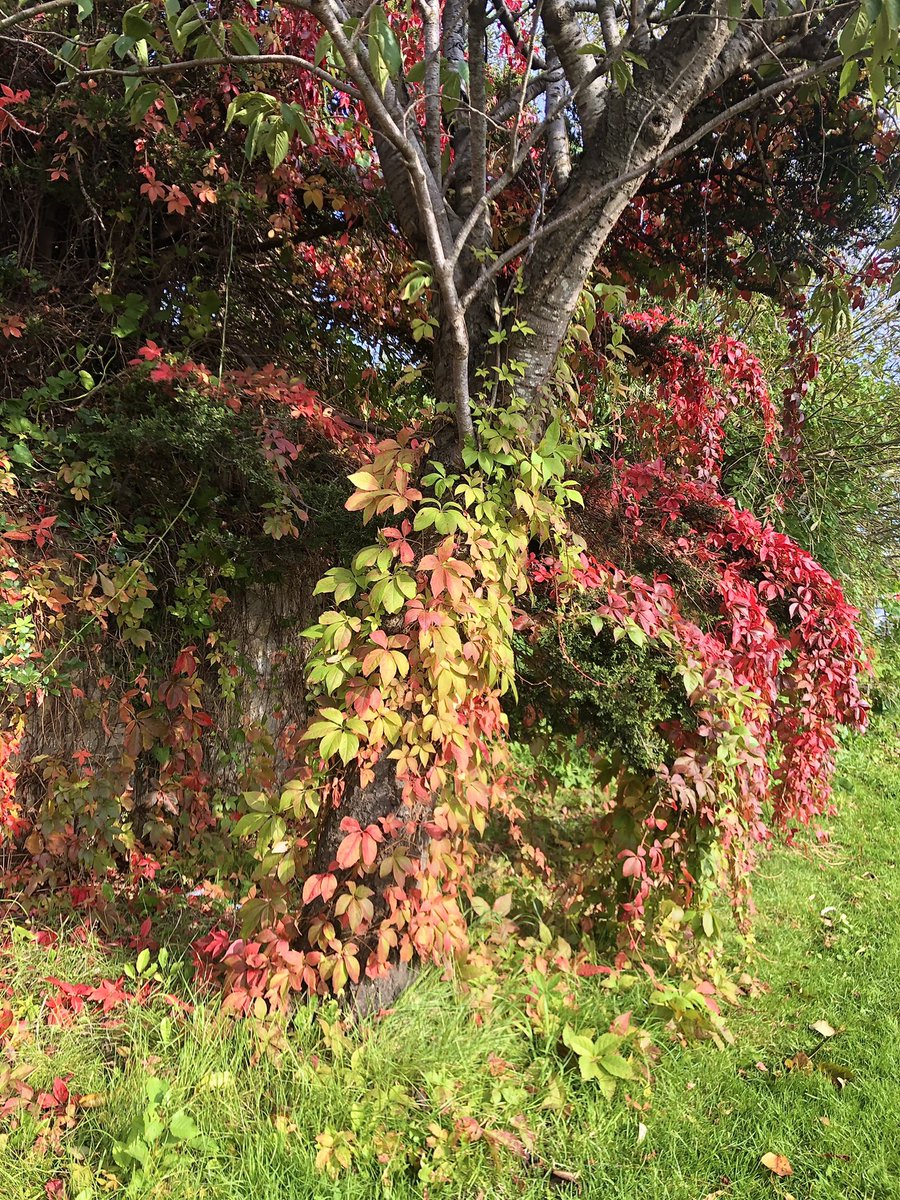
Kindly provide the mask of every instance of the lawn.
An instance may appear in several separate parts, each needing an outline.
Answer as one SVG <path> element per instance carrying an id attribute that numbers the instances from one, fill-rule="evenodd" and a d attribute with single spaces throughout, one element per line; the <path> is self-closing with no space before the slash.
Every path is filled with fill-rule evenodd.
<path id="1" fill-rule="evenodd" d="M 213 1000 L 191 994 L 186 963 L 139 960 L 145 975 L 158 974 L 154 998 L 143 1004 L 121 1000 L 112 988 L 103 1015 L 103 990 L 81 998 L 47 979 L 96 986 L 138 966 L 138 950 L 67 930 L 52 944 L 28 928 L 14 928 L 0 960 L 0 983 L 14 1019 L 1 1040 L 5 1059 L 0 1079 L 0 1198 L 35 1200 L 48 1195 L 80 1200 L 107 1195 L 218 1200 L 299 1200 L 306 1197 L 532 1197 L 576 1195 L 633 1200 L 880 1200 L 900 1196 L 900 842 L 900 744 L 895 726 L 885 723 L 843 751 L 832 842 L 823 848 L 808 840 L 767 855 L 758 874 L 756 940 L 748 968 L 756 982 L 726 1015 L 736 1041 L 721 1050 L 708 1041 L 682 1044 L 644 1012 L 646 990 L 612 996 L 597 977 L 573 982 L 578 1012 L 563 1011 L 578 1030 L 603 1030 L 626 1008 L 653 1033 L 652 1081 L 622 1081 L 610 1103 L 593 1080 L 582 1080 L 560 1043 L 557 1010 L 565 998 L 552 988 L 534 1001 L 546 1004 L 546 1021 L 525 1011 L 526 980 L 516 978 L 467 994 L 433 972 L 423 974 L 389 1014 L 358 1027 L 341 1022 L 334 1006 L 298 1008 L 288 1026 L 223 1017 Z M 759 1162 L 767 1154 L 786 1157 L 793 1174 L 780 1176 Z M 825 1040 L 810 1025 L 823 1021 L 836 1032 Z M 192 1002 L 187 1012 L 165 992 Z"/>

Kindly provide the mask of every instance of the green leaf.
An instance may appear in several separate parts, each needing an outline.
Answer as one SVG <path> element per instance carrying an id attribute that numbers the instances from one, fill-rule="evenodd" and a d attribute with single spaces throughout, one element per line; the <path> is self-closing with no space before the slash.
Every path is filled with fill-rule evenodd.
<path id="1" fill-rule="evenodd" d="M 174 126 L 178 118 L 179 112 L 177 101 L 173 92 L 168 88 L 164 88 L 162 95 L 167 118 L 170 125 Z"/>
<path id="2" fill-rule="evenodd" d="M 105 35 L 88 53 L 88 63 L 92 69 L 100 68 L 108 65 L 110 53 L 117 40 L 119 35 L 114 32 Z"/>
<path id="3" fill-rule="evenodd" d="M 169 1122 L 169 1131 L 172 1137 L 179 1141 L 188 1140 L 199 1136 L 199 1130 L 194 1121 L 184 1110 L 180 1109 L 173 1114 Z"/>
<path id="4" fill-rule="evenodd" d="M 260 54 L 260 47 L 255 37 L 245 25 L 238 21 L 232 21 L 230 31 L 232 45 L 239 54 L 247 56 Z"/>
<path id="5" fill-rule="evenodd" d="M 160 95 L 160 86 L 153 83 L 144 83 L 135 90 L 132 97 L 130 107 L 130 117 L 132 124 L 137 125 L 144 117 Z"/>
<path id="6" fill-rule="evenodd" d="M 258 832 L 261 827 L 267 819 L 267 815 L 264 813 L 252 812 L 244 815 L 233 827 L 232 832 L 234 836 L 239 837 Z"/>
<path id="7" fill-rule="evenodd" d="M 888 251 L 892 251 L 900 248 L 900 217 L 899 215 L 888 237 L 880 244 L 879 248 Z"/>
<path id="8" fill-rule="evenodd" d="M 545 457 L 553 453 L 559 443 L 561 433 L 558 419 L 554 419 L 548 428 L 538 448 L 538 453 Z"/>
<path id="9" fill-rule="evenodd" d="M 146 3 L 141 3 L 131 7 L 123 14 L 122 29 L 125 35 L 134 39 L 139 39 L 152 37 L 153 27 L 142 15 L 150 6 Z"/>
<path id="10" fill-rule="evenodd" d="M 303 113 L 295 103 L 289 104 L 281 103 L 281 118 L 285 126 L 290 132 L 298 135 L 305 146 L 314 143 L 314 136 Z"/>
<path id="11" fill-rule="evenodd" d="M 326 32 L 319 39 L 316 45 L 313 61 L 316 66 L 320 66 L 328 57 L 332 48 L 332 39 L 330 34 Z"/>
<path id="12" fill-rule="evenodd" d="M 419 509 L 415 517 L 413 527 L 416 532 L 421 531 L 434 525 L 437 518 L 441 511 L 434 506 Z"/>
<path id="13" fill-rule="evenodd" d="M 389 76 L 393 78 L 398 77 L 402 67 L 402 56 L 399 44 L 383 8 L 377 6 L 372 9 L 370 20 L 370 39 L 374 37 L 377 43 L 380 54 Z"/>
<path id="14" fill-rule="evenodd" d="M 839 99 L 846 97 L 852 90 L 859 78 L 859 64 L 855 59 L 851 59 L 844 64 L 840 77 L 839 88 Z"/>
<path id="15" fill-rule="evenodd" d="M 184 52 L 191 38 L 196 31 L 203 28 L 203 20 L 199 17 L 197 4 L 191 4 L 182 12 L 172 12 L 167 5 L 167 12 L 169 16 L 169 30 L 173 45 L 180 55 Z"/>
<path id="16" fill-rule="evenodd" d="M 149 1148 L 145 1142 L 139 1138 L 135 1138 L 126 1145 L 120 1148 L 130 1157 L 143 1165 L 145 1165 L 149 1156 Z"/>
<path id="17" fill-rule="evenodd" d="M 868 15 L 863 4 L 854 17 L 850 18 L 842 30 L 838 40 L 838 49 L 847 57 L 858 52 L 864 47 L 869 29 Z"/>
<path id="18" fill-rule="evenodd" d="M 277 168 L 284 160 L 288 153 L 290 146 L 290 136 L 286 129 L 280 129 L 276 133 L 272 143 L 269 148 L 269 156 L 271 165 L 273 169 Z"/>
<path id="19" fill-rule="evenodd" d="M 346 765 L 355 758 L 359 749 L 359 739 L 354 735 L 348 732 L 340 734 L 338 745 L 338 753 L 344 765 Z"/>
<path id="20" fill-rule="evenodd" d="M 620 59 L 612 63 L 612 75 L 617 88 L 623 96 L 633 82 L 631 67 Z"/>
<path id="21" fill-rule="evenodd" d="M 570 1025 L 564 1027 L 562 1038 L 565 1045 L 580 1057 L 591 1058 L 595 1051 L 594 1041 L 589 1035 L 575 1031 Z"/>
<path id="22" fill-rule="evenodd" d="M 458 73 L 454 71 L 441 71 L 442 88 L 441 95 L 442 108 L 445 113 L 452 115 L 458 107 L 461 96 L 461 79 Z"/>
<path id="23" fill-rule="evenodd" d="M 303 735 L 303 740 L 313 740 L 327 737 L 341 730 L 334 723 L 326 721 L 321 721 L 312 723 Z"/>
<path id="24" fill-rule="evenodd" d="M 630 1080 L 634 1078 L 634 1073 L 632 1065 L 620 1055 L 616 1054 L 603 1055 L 599 1060 L 599 1064 L 606 1073 L 617 1079 Z"/>
<path id="25" fill-rule="evenodd" d="M 873 57 L 868 60 L 867 69 L 870 94 L 873 104 L 876 105 L 884 98 L 886 90 L 886 80 L 884 68 L 881 62 L 876 61 Z"/>
<path id="26" fill-rule="evenodd" d="M 126 54 L 130 52 L 134 44 L 134 39 L 123 34 L 116 38 L 114 45 L 115 52 L 119 58 L 124 58 Z M 126 90 L 128 86 L 128 82 L 126 79 Z"/>
<path id="27" fill-rule="evenodd" d="M 331 732 L 322 738 L 319 744 L 319 753 L 322 759 L 326 760 L 340 748 L 341 740 L 343 734 L 341 730 L 337 728 L 332 728 Z"/>
<path id="28" fill-rule="evenodd" d="M 200 60 L 213 59 L 221 57 L 220 47 L 212 36 L 206 34 L 197 39 L 195 46 L 193 56 L 195 60 Z"/>
<path id="29" fill-rule="evenodd" d="M 149 1105 L 159 1105 L 168 1093 L 169 1088 L 166 1082 L 156 1077 L 151 1076 L 145 1080 L 145 1095 Z"/>
<path id="30" fill-rule="evenodd" d="M 399 572 L 395 577 L 395 584 L 399 590 L 406 599 L 411 599 L 416 595 L 417 587 L 415 579 L 407 573 L 403 572 Z"/>
<path id="31" fill-rule="evenodd" d="M 381 52 L 378 42 L 370 38 L 369 47 L 369 62 L 371 71 L 380 93 L 384 95 L 389 78 L 389 73 Z"/>

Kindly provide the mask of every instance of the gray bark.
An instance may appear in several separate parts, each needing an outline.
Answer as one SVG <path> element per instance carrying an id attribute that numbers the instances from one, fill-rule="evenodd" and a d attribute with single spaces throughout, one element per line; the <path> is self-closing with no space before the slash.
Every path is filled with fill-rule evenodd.
<path id="1" fill-rule="evenodd" d="M 706 37 L 702 42 L 662 47 L 647 69 L 636 72 L 635 85 L 622 95 L 607 90 L 603 111 L 582 156 L 550 218 L 561 222 L 556 230 L 540 242 L 525 268 L 522 301 L 517 315 L 536 333 L 511 338 L 510 357 L 525 364 L 525 375 L 517 393 L 537 405 L 550 377 L 579 297 L 602 248 L 623 211 L 640 186 L 646 173 L 682 127 L 684 117 L 705 89 L 707 77 L 730 36 L 727 20 L 706 18 Z M 642 172 L 626 182 L 615 183 L 622 176 Z"/>

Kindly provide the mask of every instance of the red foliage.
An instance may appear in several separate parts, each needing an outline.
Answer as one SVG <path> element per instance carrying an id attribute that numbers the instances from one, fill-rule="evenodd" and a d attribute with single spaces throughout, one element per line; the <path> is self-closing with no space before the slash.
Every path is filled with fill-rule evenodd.
<path id="1" fill-rule="evenodd" d="M 644 366 L 651 392 L 635 391 L 628 403 L 611 483 L 587 486 L 585 504 L 617 522 L 637 552 L 645 539 L 667 535 L 670 553 L 701 569 L 708 584 L 708 618 L 702 625 L 683 613 L 671 578 L 658 574 L 649 580 L 585 553 L 567 583 L 556 559 L 533 560 L 531 576 L 536 585 L 578 589 L 593 603 L 589 611 L 600 625 L 639 630 L 650 641 L 668 638 L 685 680 L 692 720 L 673 722 L 666 730 L 673 756 L 659 771 L 661 803 L 649 803 L 641 843 L 619 853 L 621 875 L 633 883 L 622 914 L 631 921 L 641 916 L 652 889 L 680 887 L 690 903 L 695 882 L 691 873 L 692 839 L 685 834 L 686 817 L 715 832 L 728 861 L 735 896 L 746 891 L 754 844 L 768 838 L 770 822 L 785 827 L 829 813 L 837 727 L 864 728 L 867 708 L 859 686 L 867 661 L 856 625 L 859 614 L 846 600 L 838 582 L 790 537 L 741 509 L 718 488 L 728 414 L 737 404 L 754 406 L 762 417 L 765 446 L 773 447 L 778 427 L 759 364 L 742 343 L 720 335 L 707 350 L 676 329 L 655 345 Z M 630 328 L 657 334 L 670 328 L 659 309 L 627 318 Z M 625 444 L 645 456 L 628 461 Z M 726 763 L 728 780 L 724 790 L 720 767 Z"/>

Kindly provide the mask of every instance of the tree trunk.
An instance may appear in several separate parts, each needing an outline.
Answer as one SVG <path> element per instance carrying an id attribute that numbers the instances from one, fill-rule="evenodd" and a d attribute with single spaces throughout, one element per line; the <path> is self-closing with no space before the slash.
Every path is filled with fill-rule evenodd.
<path id="1" fill-rule="evenodd" d="M 710 15 L 706 39 L 699 46 L 692 41 L 682 54 L 672 53 L 651 62 L 648 69 L 636 72 L 635 84 L 622 96 L 608 86 L 600 113 L 591 110 L 595 127 L 561 197 L 548 215 L 547 224 L 556 224 L 552 232 L 541 238 L 525 267 L 521 301 L 515 317 L 535 333 L 510 337 L 509 357 L 525 365 L 525 373 L 517 393 L 539 408 L 542 392 L 551 376 L 578 300 L 601 250 L 625 208 L 658 158 L 681 128 L 685 116 L 705 91 L 707 80 L 730 34 L 727 21 Z"/>
<path id="2" fill-rule="evenodd" d="M 397 780 L 394 760 L 385 753 L 375 765 L 373 781 L 365 788 L 360 785 L 358 768 L 353 763 L 347 773 L 343 796 L 339 804 L 323 815 L 313 867 L 314 872 L 323 873 L 335 868 L 335 857 L 344 834 L 340 827 L 341 821 L 348 816 L 353 817 L 363 827 L 378 823 L 383 816 L 396 815 L 403 821 L 416 817 L 404 803 L 401 788 Z M 395 960 L 385 973 L 376 979 L 363 976 L 349 992 L 352 1007 L 361 1018 L 391 1005 L 413 980 L 418 969 L 415 961 L 407 963 Z M 376 932 L 379 921 L 386 915 L 387 907 L 383 896 L 384 888 L 393 881 L 390 876 L 385 882 L 376 874 L 365 881 L 374 891 L 375 918 L 370 929 Z M 410 847 L 410 857 L 424 859 L 429 837 L 421 829 Z M 364 948 L 367 939 L 362 937 Z"/>

